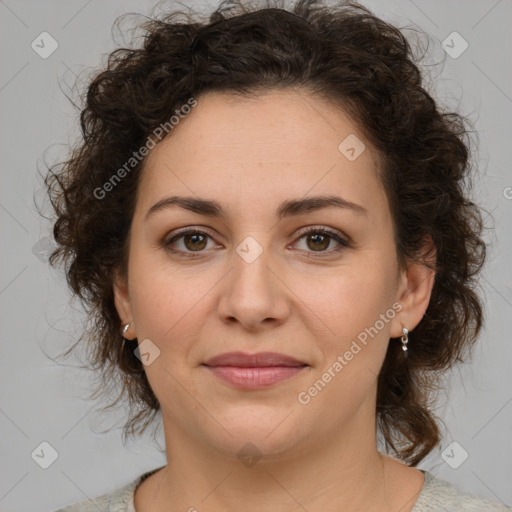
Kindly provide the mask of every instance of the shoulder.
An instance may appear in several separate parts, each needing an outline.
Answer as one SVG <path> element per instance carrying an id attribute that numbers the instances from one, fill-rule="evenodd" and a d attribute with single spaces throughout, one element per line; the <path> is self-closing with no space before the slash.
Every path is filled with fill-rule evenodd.
<path id="1" fill-rule="evenodd" d="M 442 479 L 438 478 L 428 471 L 424 471 L 425 475 L 425 482 L 423 487 L 411 512 L 511 512 L 512 508 L 510 508 L 497 501 L 490 500 L 465 492 L 459 490 L 450 483 Z"/>
<path id="2" fill-rule="evenodd" d="M 113 491 L 94 498 L 88 499 L 73 503 L 63 508 L 58 509 L 54 512 L 135 512 L 134 503 L 134 498 L 135 490 L 141 482 L 160 468 L 144 473 L 125 485 Z"/>

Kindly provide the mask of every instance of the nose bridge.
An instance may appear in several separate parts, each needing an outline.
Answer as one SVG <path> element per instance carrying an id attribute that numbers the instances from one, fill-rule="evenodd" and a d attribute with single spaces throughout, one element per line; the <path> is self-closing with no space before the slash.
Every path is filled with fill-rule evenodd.
<path id="1" fill-rule="evenodd" d="M 226 283 L 219 306 L 219 315 L 225 320 L 231 321 L 235 319 L 248 328 L 255 328 L 264 321 L 270 319 L 280 322 L 286 317 L 288 309 L 286 297 L 275 274 L 276 262 L 273 261 L 272 253 L 266 241 L 271 239 L 267 236 L 263 246 L 253 237 L 248 235 L 236 248 L 232 255 L 232 270 Z"/>
<path id="2" fill-rule="evenodd" d="M 230 286 L 232 294 L 236 296 L 238 300 L 242 300 L 247 304 L 253 307 L 258 307 L 263 308 L 266 303 L 272 301 L 273 297 L 273 288 L 270 275 L 271 273 L 270 267 L 272 263 L 271 252 L 267 245 L 264 249 L 253 237 L 248 237 L 236 247 L 236 254 L 233 254 L 233 269 Z"/>

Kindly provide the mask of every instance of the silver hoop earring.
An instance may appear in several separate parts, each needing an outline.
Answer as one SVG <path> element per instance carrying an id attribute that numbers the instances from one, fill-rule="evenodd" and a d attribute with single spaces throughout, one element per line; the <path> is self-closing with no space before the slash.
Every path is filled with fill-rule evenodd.
<path id="1" fill-rule="evenodd" d="M 408 339 L 408 334 L 409 332 L 407 328 L 403 327 L 402 331 L 403 333 L 401 337 L 400 336 L 400 340 L 402 344 L 402 349 L 406 354 L 407 356 L 408 347 L 407 345 L 409 340 Z"/>
<path id="2" fill-rule="evenodd" d="M 127 331 L 130 326 L 130 325 L 128 322 L 127 325 L 126 323 L 122 329 L 122 334 L 124 338 L 124 334 L 125 335 Z"/>

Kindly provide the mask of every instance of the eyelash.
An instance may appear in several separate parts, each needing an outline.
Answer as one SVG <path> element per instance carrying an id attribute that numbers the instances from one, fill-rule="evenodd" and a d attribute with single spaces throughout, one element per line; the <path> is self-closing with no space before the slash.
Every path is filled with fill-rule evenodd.
<path id="1" fill-rule="evenodd" d="M 338 247 L 334 249 L 323 251 L 307 251 L 307 258 L 321 258 L 331 254 L 339 252 L 344 249 L 351 246 L 351 241 L 341 237 L 337 232 L 324 228 L 320 228 L 312 226 L 307 228 L 300 232 L 297 240 L 300 240 L 308 235 L 312 233 L 324 235 L 329 237 L 339 243 Z M 214 239 L 209 233 L 199 228 L 186 228 L 177 233 L 169 239 L 165 239 L 162 244 L 165 249 L 175 254 L 177 254 L 186 258 L 195 258 L 203 256 L 204 251 L 187 251 L 177 250 L 171 247 L 171 244 L 186 235 L 191 234 L 199 234 Z"/>

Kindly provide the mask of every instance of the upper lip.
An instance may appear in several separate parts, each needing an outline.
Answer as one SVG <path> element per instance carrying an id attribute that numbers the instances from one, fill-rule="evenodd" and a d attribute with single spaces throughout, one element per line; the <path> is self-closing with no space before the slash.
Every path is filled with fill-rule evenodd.
<path id="1" fill-rule="evenodd" d="M 292 357 L 283 354 L 271 352 L 263 352 L 252 354 L 248 354 L 241 352 L 230 352 L 228 353 L 221 354 L 209 359 L 203 364 L 207 366 L 225 366 L 248 367 L 264 367 L 281 366 L 294 367 L 307 366 L 307 364 Z"/>

